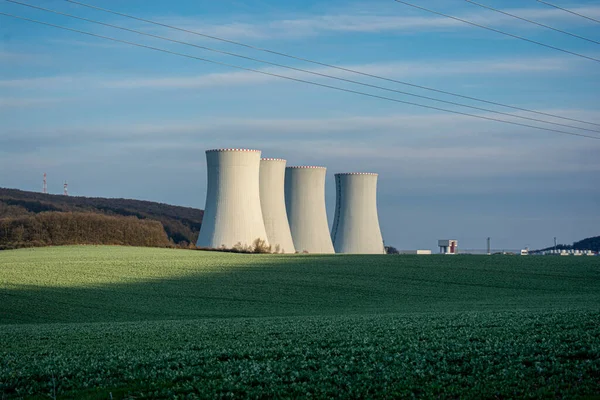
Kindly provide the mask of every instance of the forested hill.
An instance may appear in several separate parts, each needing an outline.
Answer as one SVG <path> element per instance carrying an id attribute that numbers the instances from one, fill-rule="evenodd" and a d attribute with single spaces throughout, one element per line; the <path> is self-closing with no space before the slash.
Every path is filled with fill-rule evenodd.
<path id="1" fill-rule="evenodd" d="M 25 217 L 31 217 L 44 212 L 63 212 L 100 214 L 118 217 L 118 216 L 159 221 L 162 225 L 167 235 L 175 244 L 182 245 L 196 242 L 202 219 L 203 210 L 186 207 L 175 206 L 154 202 L 115 198 L 96 198 L 56 195 L 31 192 L 14 189 L 0 188 L 0 219 L 4 220 Z"/>
<path id="2" fill-rule="evenodd" d="M 592 237 L 581 240 L 577 242 L 573 243 L 572 248 L 576 250 L 589 250 L 600 251 L 600 236 L 595 236 L 597 237 Z"/>
<path id="3" fill-rule="evenodd" d="M 572 245 L 562 244 L 557 245 L 556 249 L 561 250 L 590 250 L 600 252 L 600 236 L 595 236 L 597 237 L 592 237 L 581 240 L 573 243 Z M 553 246 L 547 248 L 539 250 L 542 251 L 551 250 L 555 249 L 555 247 Z"/>

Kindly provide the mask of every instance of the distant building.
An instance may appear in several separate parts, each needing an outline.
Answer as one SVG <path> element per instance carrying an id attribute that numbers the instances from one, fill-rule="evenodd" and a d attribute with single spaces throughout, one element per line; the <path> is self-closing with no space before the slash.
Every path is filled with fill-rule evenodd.
<path id="1" fill-rule="evenodd" d="M 426 255 L 431 255 L 433 251 L 429 250 L 401 250 L 400 249 L 399 254 L 407 254 Z"/>
<path id="2" fill-rule="evenodd" d="M 440 240 L 438 241 L 438 245 L 440 248 L 440 254 L 457 254 L 457 247 L 458 241 L 456 240 Z"/>

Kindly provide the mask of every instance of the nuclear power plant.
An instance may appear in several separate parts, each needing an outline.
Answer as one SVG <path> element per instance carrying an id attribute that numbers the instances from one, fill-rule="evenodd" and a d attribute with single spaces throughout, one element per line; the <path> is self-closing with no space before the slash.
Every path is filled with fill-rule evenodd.
<path id="1" fill-rule="evenodd" d="M 259 184 L 259 178 L 261 151 L 245 149 L 217 149 L 206 151 L 207 171 L 207 194 L 203 218 L 197 243 L 198 247 L 217 248 L 231 248 L 237 245 L 251 246 L 256 239 L 268 240 L 263 219 L 260 199 Z"/>
<path id="2" fill-rule="evenodd" d="M 298 252 L 319 253 L 335 253 L 329 232 L 325 202 L 325 184 L 326 168 L 317 166 L 295 166 L 286 168 L 285 175 L 285 200 L 289 223 L 295 248 Z"/>
<path id="3" fill-rule="evenodd" d="M 284 253 L 294 253 L 295 249 L 288 221 L 285 202 L 284 189 L 286 160 L 271 158 L 263 158 L 260 162 L 260 200 L 264 224 L 269 242 L 274 250 L 278 250 Z"/>
<path id="4" fill-rule="evenodd" d="M 385 250 L 378 220 L 376 193 L 378 175 L 374 173 L 339 173 L 335 175 L 336 187 L 336 206 L 331 235 L 334 247 L 336 253 L 375 254 L 385 254 Z"/>
<path id="5" fill-rule="evenodd" d="M 197 246 L 207 248 L 252 248 L 257 239 L 261 239 L 273 252 L 326 254 L 335 253 L 372 254 L 384 254 L 385 250 L 379 225 L 376 200 L 377 180 L 378 175 L 373 173 L 341 173 L 335 175 L 337 196 L 334 220 L 330 235 L 325 202 L 326 168 L 321 166 L 296 166 L 286 167 L 286 160 L 278 158 L 261 158 L 261 150 L 237 149 L 206 150 L 207 174 L 208 178 L 206 200 Z"/>

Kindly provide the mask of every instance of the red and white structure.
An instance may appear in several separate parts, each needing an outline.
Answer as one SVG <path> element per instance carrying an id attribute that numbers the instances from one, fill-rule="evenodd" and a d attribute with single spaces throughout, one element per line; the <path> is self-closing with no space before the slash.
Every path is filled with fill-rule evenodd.
<path id="1" fill-rule="evenodd" d="M 440 253 L 443 254 L 457 254 L 458 250 L 458 241 L 456 240 L 438 240 L 438 245 L 440 248 Z"/>
<path id="2" fill-rule="evenodd" d="M 263 219 L 260 199 L 259 178 L 261 151 L 246 149 L 215 149 L 206 151 L 208 185 L 203 219 L 197 243 L 198 247 L 217 248 L 231 248 L 239 244 L 243 246 L 252 246 L 256 239 L 262 239 L 268 244 L 268 240 Z"/>
<path id="3" fill-rule="evenodd" d="M 374 173 L 355 172 L 353 173 L 341 173 L 335 174 L 336 186 L 336 203 L 335 214 L 331 234 L 334 247 L 336 253 L 363 254 L 386 254 L 378 219 L 376 194 L 378 174 Z"/>

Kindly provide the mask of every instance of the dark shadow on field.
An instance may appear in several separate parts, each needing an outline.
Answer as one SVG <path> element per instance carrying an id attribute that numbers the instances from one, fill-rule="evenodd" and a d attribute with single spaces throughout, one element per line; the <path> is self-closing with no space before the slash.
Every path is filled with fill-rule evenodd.
<path id="1" fill-rule="evenodd" d="M 395 313 L 426 312 L 508 310 L 556 307 L 561 308 L 595 306 L 600 302 L 600 270 L 596 261 L 577 263 L 571 260 L 547 264 L 553 258 L 515 257 L 502 257 L 454 256 L 353 256 L 283 255 L 261 256 L 265 263 L 247 265 L 243 261 L 256 255 L 234 255 L 236 263 L 223 272 L 194 274 L 174 279 L 151 279 L 139 282 L 73 288 L 24 286 L 0 290 L 0 324 L 54 322 L 89 322 L 244 317 Z M 199 260 L 206 253 L 197 251 Z"/>

